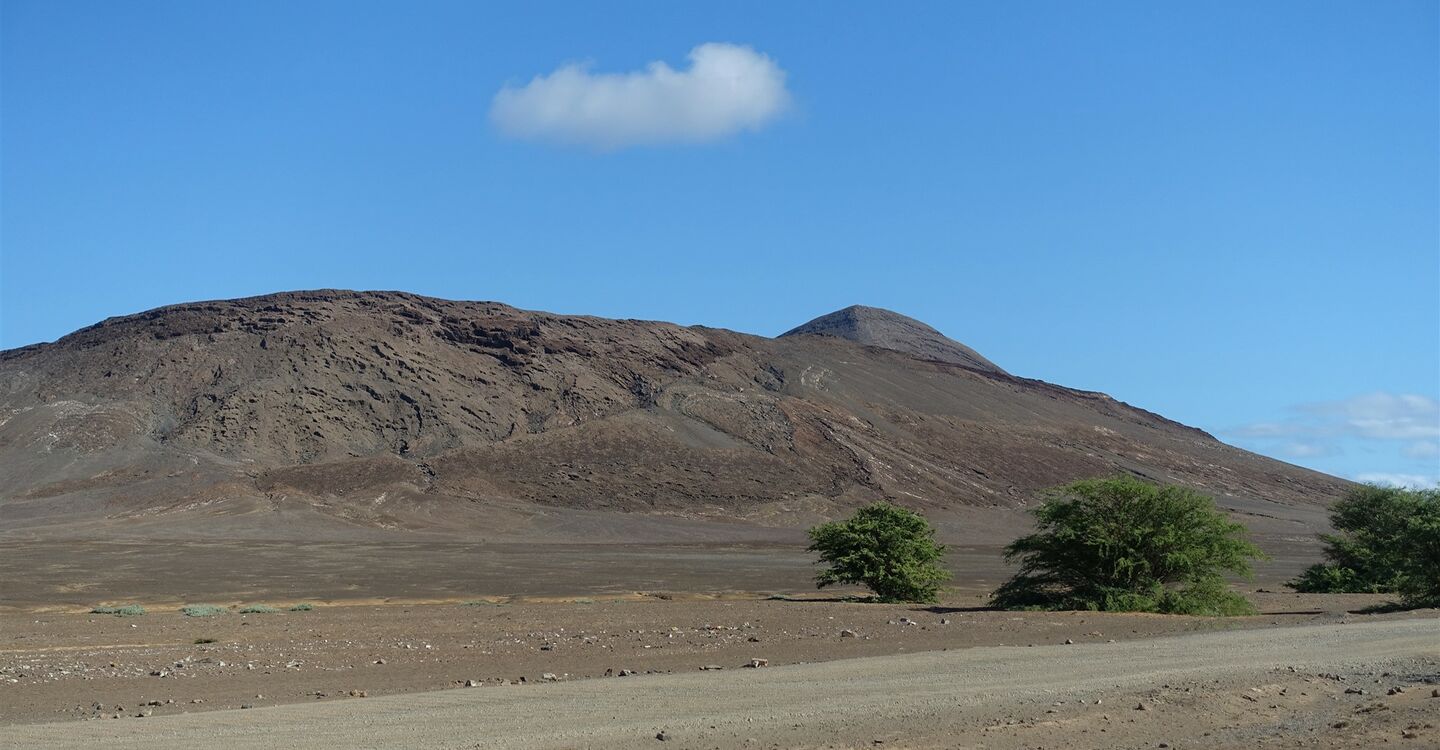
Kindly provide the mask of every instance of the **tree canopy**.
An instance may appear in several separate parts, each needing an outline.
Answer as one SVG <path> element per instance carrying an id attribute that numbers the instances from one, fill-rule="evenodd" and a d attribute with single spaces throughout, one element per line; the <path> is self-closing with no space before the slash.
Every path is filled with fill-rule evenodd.
<path id="1" fill-rule="evenodd" d="M 1331 523 L 1338 533 L 1323 535 L 1326 561 L 1312 566 L 1289 584 L 1298 591 L 1328 593 L 1397 593 L 1405 605 L 1415 607 L 1440 607 L 1440 490 L 1415 490 L 1363 484 L 1353 489 L 1331 509 Z"/>
<path id="2" fill-rule="evenodd" d="M 865 585 L 884 601 L 933 602 L 937 600 L 941 585 L 950 575 L 938 565 L 945 548 L 934 540 L 935 529 L 918 513 L 884 502 L 877 502 L 860 509 L 847 520 L 827 523 L 808 530 L 811 540 L 810 551 L 819 553 L 821 562 L 829 565 L 815 579 L 818 587 L 844 583 Z"/>
<path id="3" fill-rule="evenodd" d="M 1250 560 L 1264 555 L 1244 537 L 1245 529 L 1218 511 L 1210 498 L 1188 488 L 1155 484 L 1123 476 L 1079 481 L 1059 489 L 1033 512 L 1038 530 L 1008 545 L 1005 558 L 1020 565 L 1019 571 L 993 595 L 992 603 L 1006 609 L 1074 609 L 1220 615 L 1245 614 L 1255 611 L 1245 599 L 1227 588 L 1224 575 L 1251 575 Z"/>

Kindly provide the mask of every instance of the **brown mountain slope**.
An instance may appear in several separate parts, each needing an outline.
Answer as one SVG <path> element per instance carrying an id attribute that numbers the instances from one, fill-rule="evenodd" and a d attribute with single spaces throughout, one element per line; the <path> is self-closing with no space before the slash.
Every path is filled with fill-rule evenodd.
<path id="1" fill-rule="evenodd" d="M 517 528 L 588 540 L 613 533 L 701 534 L 708 523 L 796 526 L 879 497 L 945 514 L 1023 506 L 1043 488 L 1080 477 L 1122 471 L 1191 484 L 1218 495 L 1228 506 L 1301 532 L 1343 488 L 1343 481 L 1240 451 L 1196 430 L 1103 396 L 949 362 L 822 335 L 769 339 L 714 329 L 530 312 L 494 303 L 448 301 L 392 292 L 315 291 L 174 306 L 102 322 L 53 343 L 0 353 L 0 530 L 32 535 L 188 528 L 216 534 L 263 533 L 271 538 L 306 538 L 324 529 L 505 534 Z"/>
<path id="2" fill-rule="evenodd" d="M 812 320 L 785 333 L 780 336 L 813 335 L 828 336 L 850 340 L 860 344 L 899 351 L 918 358 L 952 363 L 990 372 L 1004 373 L 1002 369 L 969 347 L 945 336 L 932 327 L 917 320 L 885 309 L 857 305 L 853 305 Z"/>

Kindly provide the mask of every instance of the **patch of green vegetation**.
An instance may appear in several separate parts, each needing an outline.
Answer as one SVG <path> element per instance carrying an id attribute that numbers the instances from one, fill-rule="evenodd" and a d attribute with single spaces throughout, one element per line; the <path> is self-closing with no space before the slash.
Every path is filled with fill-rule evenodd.
<path id="1" fill-rule="evenodd" d="M 993 594 L 992 604 L 1003 609 L 1092 610 L 1223 616 L 1255 614 L 1254 606 L 1226 585 L 1224 573 L 1251 576 L 1250 560 L 1265 557 L 1260 550 L 1244 538 L 1245 529 L 1217 510 L 1212 499 L 1188 488 L 1153 484 L 1131 477 L 1082 480 L 1055 491 L 1050 499 L 1033 511 L 1039 529 L 1006 547 L 1006 560 L 1020 563 L 1020 571 Z"/>
<path id="2" fill-rule="evenodd" d="M 571 601 L 576 604 L 594 604 L 595 600 L 591 598 L 578 598 Z"/>
<path id="3" fill-rule="evenodd" d="M 261 604 L 245 605 L 238 610 L 238 614 L 263 614 L 278 613 L 280 609 L 270 606 Z"/>
<path id="4" fill-rule="evenodd" d="M 507 606 L 504 602 L 489 600 L 475 600 L 465 602 L 460 606 L 473 607 L 498 607 Z"/>
<path id="5" fill-rule="evenodd" d="M 91 614 L 105 614 L 123 617 L 145 615 L 146 611 L 142 606 L 134 604 L 129 605 L 117 606 L 97 606 L 91 610 Z"/>
<path id="6" fill-rule="evenodd" d="M 823 524 L 807 531 L 812 542 L 808 551 L 819 553 L 821 563 L 829 565 L 815 579 L 818 588 L 834 584 L 861 584 L 870 589 L 880 601 L 929 603 L 937 601 L 941 584 L 951 576 L 939 566 L 945 548 L 934 540 L 935 530 L 923 516 L 918 513 L 881 501 L 861 508 L 847 520 Z"/>
<path id="7" fill-rule="evenodd" d="M 192 604 L 183 606 L 178 611 L 189 617 L 205 617 L 221 615 L 228 611 L 223 607 L 206 604 Z"/>
<path id="8" fill-rule="evenodd" d="M 1320 535 L 1325 545 L 1326 562 L 1312 566 L 1287 585 L 1298 591 L 1312 593 L 1397 593 L 1405 607 L 1440 607 L 1440 490 L 1421 490 L 1365 485 L 1352 490 L 1331 509 L 1331 523 L 1340 534 Z"/>
<path id="9" fill-rule="evenodd" d="M 295 612 L 307 612 L 315 609 L 314 605 L 309 603 L 299 603 L 288 608 L 288 611 Z"/>

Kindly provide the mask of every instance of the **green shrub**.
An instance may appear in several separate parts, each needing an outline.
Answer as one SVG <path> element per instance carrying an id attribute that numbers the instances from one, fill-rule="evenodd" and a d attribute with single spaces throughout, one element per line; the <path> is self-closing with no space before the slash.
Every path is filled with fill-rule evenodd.
<path id="1" fill-rule="evenodd" d="M 298 603 L 288 608 L 289 611 L 294 612 L 307 612 L 315 609 L 314 605 L 307 603 Z"/>
<path id="2" fill-rule="evenodd" d="M 242 606 L 238 611 L 239 614 L 260 614 L 277 613 L 281 610 L 271 606 L 260 604 Z"/>
<path id="3" fill-rule="evenodd" d="M 885 502 L 878 502 L 859 509 L 849 520 L 828 523 L 809 529 L 810 551 L 819 553 L 821 562 L 830 566 L 815 577 L 817 588 L 839 583 L 861 584 L 867 587 L 883 601 L 931 602 L 937 601 L 940 586 L 950 575 L 938 565 L 945 549 L 934 541 L 934 528 L 919 514 Z"/>
<path id="4" fill-rule="evenodd" d="M 1326 562 L 1312 566 L 1288 584 L 1297 591 L 1325 593 L 1398 593 L 1403 604 L 1413 607 L 1440 607 L 1440 490 L 1416 490 L 1370 485 L 1363 485 L 1353 489 L 1331 509 L 1331 523 L 1340 534 L 1320 535 L 1324 542 Z"/>
<path id="5" fill-rule="evenodd" d="M 132 604 L 117 607 L 111 606 L 98 606 L 92 609 L 90 613 L 97 614 L 108 614 L 122 617 L 131 616 L 137 616 L 146 614 L 146 610 L 140 605 Z"/>
<path id="6" fill-rule="evenodd" d="M 206 604 L 194 604 L 182 606 L 180 610 L 185 616 L 194 617 L 204 617 L 220 615 L 226 613 L 226 609 L 218 606 Z"/>
<path id="7" fill-rule="evenodd" d="M 1150 484 L 1130 476 L 1080 481 L 1059 489 L 1033 513 L 1039 530 L 1012 543 L 1005 549 L 1006 560 L 1021 563 L 1018 573 L 993 594 L 992 604 L 1005 609 L 1062 609 L 1149 612 L 1219 616 L 1255 613 L 1252 604 L 1226 587 L 1223 574 L 1251 575 L 1249 559 L 1263 557 L 1261 551 L 1243 538 L 1244 527 L 1227 519 L 1208 497 L 1187 488 Z"/>

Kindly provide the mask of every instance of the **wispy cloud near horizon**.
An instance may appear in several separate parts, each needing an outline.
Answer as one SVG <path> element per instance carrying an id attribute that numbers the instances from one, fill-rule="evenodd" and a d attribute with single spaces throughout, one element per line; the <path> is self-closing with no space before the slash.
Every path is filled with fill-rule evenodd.
<path id="1" fill-rule="evenodd" d="M 566 64 L 547 75 L 539 75 L 523 86 L 505 86 L 494 96 L 490 112 L 491 122 L 507 137 L 611 150 L 632 146 L 708 142 L 748 130 L 757 130 L 778 118 L 791 104 L 785 73 L 771 58 L 746 46 L 723 43 L 706 43 L 693 48 L 687 57 L 690 67 L 678 71 L 662 61 L 651 62 L 643 70 L 621 73 L 594 73 L 584 64 Z"/>
<path id="2" fill-rule="evenodd" d="M 1315 459 L 1348 453 L 1374 467 L 1349 475 L 1357 481 L 1420 487 L 1433 487 L 1440 483 L 1440 401 L 1423 395 L 1377 392 L 1334 401 L 1305 403 L 1291 407 L 1289 416 L 1279 420 L 1252 423 L 1225 430 L 1222 434 L 1243 440 L 1262 452 L 1295 460 Z"/>

